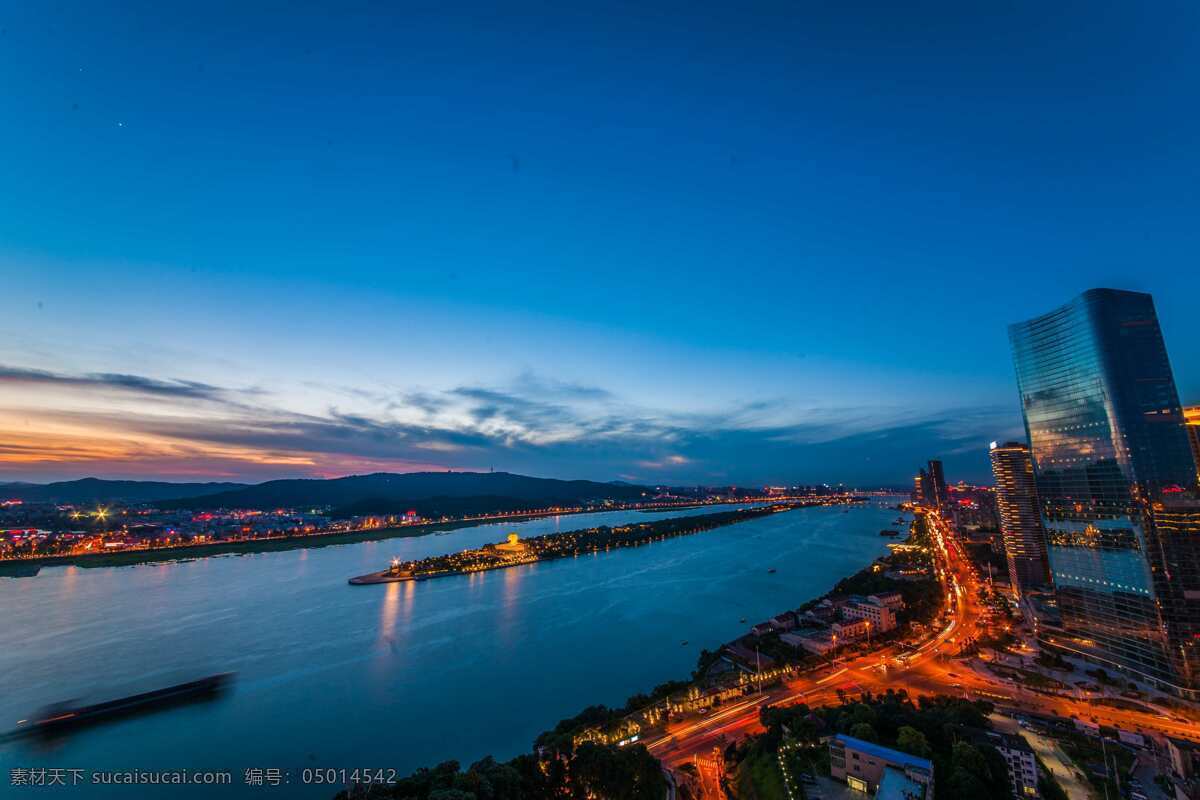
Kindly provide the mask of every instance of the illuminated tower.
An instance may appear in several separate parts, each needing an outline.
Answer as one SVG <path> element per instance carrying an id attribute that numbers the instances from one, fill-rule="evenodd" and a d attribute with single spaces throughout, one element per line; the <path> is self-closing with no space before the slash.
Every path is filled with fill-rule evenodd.
<path id="1" fill-rule="evenodd" d="M 1007 558 L 1010 581 L 1014 591 L 1021 595 L 1032 589 L 1045 588 L 1049 582 L 1045 537 L 1040 518 L 1032 462 L 1028 447 L 1021 443 L 1009 442 L 1001 446 L 993 442 L 989 452 L 996 489 L 996 501 Z"/>
<path id="2" fill-rule="evenodd" d="M 928 462 L 929 474 L 929 478 L 933 488 L 933 497 L 928 499 L 932 500 L 938 509 L 944 511 L 947 507 L 949 503 L 948 493 L 945 481 L 942 462 L 939 460 L 931 460 Z"/>
<path id="3" fill-rule="evenodd" d="M 926 505 L 930 504 L 930 500 L 926 497 L 926 489 L 928 482 L 928 477 L 923 467 L 914 478 L 914 482 L 913 501 L 918 505 Z"/>
<path id="4" fill-rule="evenodd" d="M 1198 536 L 1161 535 L 1155 527 L 1154 511 L 1195 499 L 1197 477 L 1175 384 L 1151 296 L 1146 294 L 1094 288 L 1054 311 L 1009 327 L 1022 410 L 1031 453 L 1042 522 L 1063 631 L 1051 644 L 1125 671 L 1169 691 L 1194 695 L 1198 689 L 1186 666 L 1196 642 L 1186 642 L 1186 628 L 1179 626 L 1200 594 L 1196 573 L 1170 567 L 1175 563 L 1193 563 Z"/>

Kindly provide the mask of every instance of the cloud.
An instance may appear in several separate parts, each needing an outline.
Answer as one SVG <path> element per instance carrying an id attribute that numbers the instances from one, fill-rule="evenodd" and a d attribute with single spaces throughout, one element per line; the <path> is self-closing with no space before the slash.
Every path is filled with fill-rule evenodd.
<path id="1" fill-rule="evenodd" d="M 110 373 L 67 374 L 0 366 L 0 470 L 18 476 L 77 466 L 80 474 L 104 467 L 115 471 L 232 476 L 325 475 L 354 470 L 497 469 L 552 476 L 694 483 L 817 481 L 900 483 L 928 457 L 944 457 L 949 475 L 978 479 L 986 476 L 986 442 L 1010 434 L 1019 419 L 1009 408 L 951 409 L 932 415 L 901 408 L 796 408 L 779 399 L 754 400 L 717 411 L 689 413 L 634 406 L 602 388 L 547 380 L 526 371 L 504 386 L 462 385 L 440 391 L 339 393 L 352 407 L 327 407 L 323 413 L 304 413 L 286 408 L 287 397 L 190 381 Z M 53 386 L 68 398 L 59 403 L 42 402 L 36 388 Z M 150 406 L 120 406 L 113 397 L 154 399 Z"/>
<path id="2" fill-rule="evenodd" d="M 159 396 L 200 399 L 219 399 L 227 395 L 227 391 L 211 385 L 194 381 L 172 380 L 157 380 L 141 376 L 115 373 L 93 373 L 77 376 L 66 375 L 40 370 L 0 366 L 0 384 L 60 386 L 120 391 Z"/>

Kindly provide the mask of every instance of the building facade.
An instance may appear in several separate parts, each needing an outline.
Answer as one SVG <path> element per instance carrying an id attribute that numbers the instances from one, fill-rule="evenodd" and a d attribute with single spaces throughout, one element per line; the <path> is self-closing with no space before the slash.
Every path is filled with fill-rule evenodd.
<path id="1" fill-rule="evenodd" d="M 924 790 L 921 794 L 924 800 L 933 800 L 933 764 L 928 760 L 876 744 L 844 735 L 836 735 L 829 741 L 831 776 L 834 780 L 843 781 L 851 788 L 870 794 L 877 792 L 890 771 L 894 771 L 908 781 Z"/>
<path id="2" fill-rule="evenodd" d="M 1200 405 L 1195 405 L 1184 408 L 1185 422 L 1187 432 L 1198 474 L 1198 478 L 1200 478 Z"/>
<path id="3" fill-rule="evenodd" d="M 934 504 L 929 476 L 923 467 L 918 472 L 914 479 L 913 503 L 923 506 L 933 506 Z"/>
<path id="4" fill-rule="evenodd" d="M 897 618 L 894 610 L 875 596 L 869 597 L 853 597 L 842 609 L 843 619 L 861 619 L 870 623 L 872 632 L 877 635 L 893 631 L 897 626 Z"/>
<path id="5" fill-rule="evenodd" d="M 947 485 L 945 481 L 943 465 L 941 461 L 936 459 L 928 461 L 928 473 L 933 495 L 932 499 L 933 503 L 939 511 L 945 511 L 949 504 Z"/>
<path id="6" fill-rule="evenodd" d="M 1011 586 L 1019 596 L 1031 590 L 1045 589 L 1049 584 L 1049 572 L 1044 531 L 1042 525 L 1034 479 L 1033 464 L 1028 446 L 1011 441 L 1002 445 L 993 442 L 990 451 L 990 459 L 996 487 L 996 501 Z"/>
<path id="7" fill-rule="evenodd" d="M 1049 644 L 1116 668 L 1168 690 L 1192 696 L 1198 687 L 1185 673 L 1179 625 L 1187 609 L 1172 608 L 1173 598 L 1199 590 L 1200 586 L 1168 585 L 1187 576 L 1166 571 L 1167 543 L 1155 526 L 1155 509 L 1195 498 L 1196 474 L 1180 404 L 1152 298 L 1146 294 L 1097 288 L 1042 316 L 1010 326 L 1009 331 L 1051 572 L 1062 630 L 1044 636 Z"/>

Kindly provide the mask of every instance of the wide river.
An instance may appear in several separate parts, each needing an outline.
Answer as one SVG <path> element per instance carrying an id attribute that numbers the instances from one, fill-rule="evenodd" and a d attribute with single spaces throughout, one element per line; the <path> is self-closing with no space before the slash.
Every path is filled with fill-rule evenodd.
<path id="1" fill-rule="evenodd" d="M 806 508 L 636 548 L 419 583 L 350 587 L 347 578 L 384 567 L 392 555 L 407 559 L 483 545 L 516 530 L 521 536 L 712 511 L 599 513 L 466 528 L 439 535 L 131 567 L 45 569 L 33 578 L 0 578 L 0 732 L 45 704 L 72 698 L 107 699 L 227 671 L 238 673 L 234 689 L 222 698 L 85 730 L 50 748 L 25 741 L 0 745 L 0 784 L 7 788 L 14 768 L 101 770 L 162 769 L 231 770 L 234 793 L 331 799 L 337 788 L 301 785 L 304 768 L 345 767 L 412 769 L 452 758 L 466 764 L 489 753 L 503 759 L 528 750 L 537 734 L 591 704 L 621 705 L 629 695 L 690 674 L 701 648 L 716 648 L 754 623 L 818 595 L 886 550 L 879 529 L 891 527 L 898 513 L 874 503 L 859 508 Z M 212 796 L 212 787 L 80 787 L 87 796 Z M 287 788 L 243 786 L 247 768 L 291 770 Z"/>

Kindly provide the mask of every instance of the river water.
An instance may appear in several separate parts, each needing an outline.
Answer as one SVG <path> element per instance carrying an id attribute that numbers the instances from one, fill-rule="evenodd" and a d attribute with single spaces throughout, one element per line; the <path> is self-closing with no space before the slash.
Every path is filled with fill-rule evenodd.
<path id="1" fill-rule="evenodd" d="M 0 732 L 47 703 L 74 698 L 101 700 L 228 671 L 238 673 L 235 689 L 220 699 L 87 729 L 52 747 L 24 742 L 0 744 L 0 782 L 7 790 L 14 768 L 82 769 L 85 782 L 93 770 L 230 770 L 234 784 L 219 794 L 330 798 L 337 789 L 302 784 L 304 768 L 396 768 L 400 774 L 453 757 L 467 764 L 488 753 L 504 759 L 527 750 L 537 734 L 592 703 L 617 704 L 664 681 L 688 676 L 702 647 L 715 648 L 752 624 L 828 590 L 838 580 L 886 551 L 879 529 L 892 527 L 897 511 L 871 506 L 803 509 L 648 545 L 503 570 L 415 583 L 351 588 L 348 577 L 383 568 L 392 556 L 408 559 L 483 545 L 516 530 L 524 537 L 561 530 L 710 512 L 712 508 L 660 513 L 610 512 L 473 527 L 438 535 L 132 567 L 45 569 L 34 578 L 0 578 Z M 86 796 L 214 796 L 212 787 L 80 787 Z M 246 769 L 284 769 L 290 780 L 282 787 L 243 785 Z"/>

